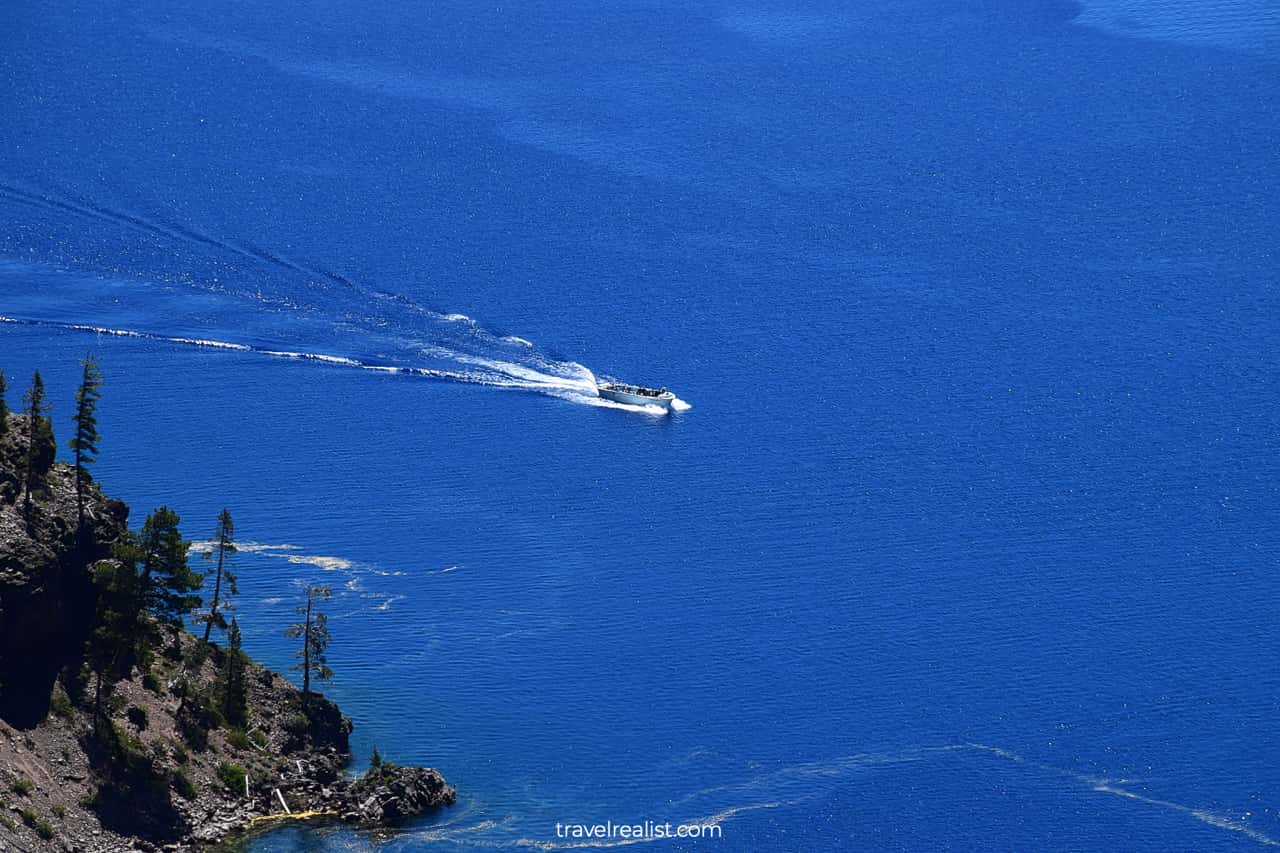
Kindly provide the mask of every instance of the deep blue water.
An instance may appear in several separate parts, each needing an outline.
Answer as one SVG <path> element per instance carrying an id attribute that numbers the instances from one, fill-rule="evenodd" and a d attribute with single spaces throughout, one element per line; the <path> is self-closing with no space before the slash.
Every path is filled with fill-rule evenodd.
<path id="1" fill-rule="evenodd" d="M 460 804 L 379 849 L 556 848 L 556 822 L 715 821 L 724 836 L 685 849 L 1249 849 L 1280 843 L 1280 394 L 1277 390 L 1280 14 L 1266 0 L 1053 2 L 748 3 L 142 3 L 0 5 L 0 316 L 0 361 L 16 394 L 36 366 L 50 383 L 64 441 L 80 355 L 93 349 L 107 374 L 99 480 L 142 514 L 168 502 L 198 540 L 228 505 L 242 541 L 240 619 L 250 651 L 277 668 L 293 662 L 283 636 L 301 581 L 332 583 L 332 695 L 356 721 L 355 752 L 439 766 L 460 789 Z M 692 407 L 665 417 L 591 404 L 593 376 L 669 385 Z M 253 851 L 371 849 L 359 834 L 287 830 L 255 841 Z"/>

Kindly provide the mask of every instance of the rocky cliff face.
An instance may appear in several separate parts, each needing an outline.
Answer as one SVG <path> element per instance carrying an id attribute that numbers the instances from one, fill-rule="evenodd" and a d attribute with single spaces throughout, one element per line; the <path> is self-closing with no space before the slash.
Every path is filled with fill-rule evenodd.
<path id="1" fill-rule="evenodd" d="M 285 678 L 249 661 L 247 671 L 249 722 L 232 727 L 207 703 L 229 661 L 225 650 L 172 630 L 145 671 L 134 670 L 117 684 L 106 710 L 107 725 L 95 725 L 83 662 L 96 606 L 90 568 L 106 557 L 127 526 L 128 508 L 90 485 L 84 530 L 79 530 L 72 469 L 56 464 L 46 475 L 29 515 L 22 509 L 21 454 L 26 428 L 25 418 L 11 416 L 0 440 L 0 850 L 118 851 L 196 849 L 288 819 L 343 821 L 365 829 L 388 826 L 454 801 L 454 791 L 436 770 L 383 765 L 361 778 L 344 778 L 352 724 L 334 704 L 319 696 L 305 697 Z"/>
<path id="2" fill-rule="evenodd" d="M 85 529 L 79 534 L 74 479 L 66 466 L 56 465 L 42 478 L 29 519 L 24 512 L 21 485 L 27 418 L 10 415 L 7 430 L 0 437 L 0 717 L 19 727 L 31 726 L 46 716 L 53 683 L 60 669 L 78 665 L 93 615 L 94 595 L 88 568 L 96 561 L 109 556 L 111 545 L 119 538 L 127 523 L 128 507 L 122 502 L 105 498 L 95 483 L 88 486 Z"/>

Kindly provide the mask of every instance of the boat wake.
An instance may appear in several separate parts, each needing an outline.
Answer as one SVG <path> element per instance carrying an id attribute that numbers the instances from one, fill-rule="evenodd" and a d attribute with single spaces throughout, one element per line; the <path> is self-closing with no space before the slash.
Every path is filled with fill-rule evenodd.
<path id="1" fill-rule="evenodd" d="M 541 374 L 498 361 L 478 362 L 476 369 L 451 370 L 432 367 L 419 367 L 369 361 L 351 357 L 312 352 L 286 350 L 220 340 L 175 336 L 118 328 L 15 317 L 0 315 L 0 323 L 46 327 L 93 333 L 99 335 L 147 340 L 171 344 L 250 353 L 265 356 L 311 362 L 383 373 L 416 376 L 523 390 L 537 391 L 572 401 L 589 404 L 608 403 L 592 398 L 595 387 L 594 375 L 584 366 L 582 378 Z M 628 409 L 640 408 L 619 406 Z"/>
<path id="2" fill-rule="evenodd" d="M 365 286 L 333 269 L 175 218 L 160 210 L 123 209 L 63 187 L 33 184 L 0 174 L 0 222 L 21 223 L 21 228 L 0 229 L 0 311 L 4 321 L 310 362 L 318 364 L 536 392 L 580 404 L 656 414 L 647 407 L 627 406 L 598 398 L 595 374 L 582 363 L 549 355 L 524 336 L 490 331 L 465 314 L 434 310 L 404 294 Z M 48 246 L 17 242 L 19 234 L 63 235 L 70 253 L 57 252 L 50 259 Z"/>
<path id="3" fill-rule="evenodd" d="M 433 311 L 402 295 L 377 291 L 359 291 L 360 299 L 333 300 L 331 293 L 321 304 L 301 304 L 294 299 L 250 298 L 172 283 L 98 276 L 40 265 L 0 260 L 0 323 L 33 326 L 300 361 L 327 366 L 464 383 L 543 394 L 577 404 L 664 415 L 662 408 L 622 405 L 598 397 L 596 375 L 580 362 L 548 356 L 526 338 L 491 332 L 466 315 Z M 346 282 L 348 296 L 359 289 Z"/>

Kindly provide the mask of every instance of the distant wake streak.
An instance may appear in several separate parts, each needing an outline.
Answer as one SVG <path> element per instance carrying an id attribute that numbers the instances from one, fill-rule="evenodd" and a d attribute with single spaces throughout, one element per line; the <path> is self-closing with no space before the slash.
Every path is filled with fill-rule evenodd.
<path id="1" fill-rule="evenodd" d="M 539 374 L 495 361 L 475 361 L 487 369 L 470 371 L 452 371 L 433 368 L 374 363 L 355 358 L 318 353 L 282 350 L 226 341 L 170 336 L 146 332 L 72 323 L 18 318 L 0 315 L 0 323 L 54 328 L 198 347 L 236 351 L 274 357 L 316 362 L 377 372 L 428 377 L 454 381 L 540 391 L 556 395 L 595 394 L 595 379 L 588 369 L 582 368 L 586 375 L 580 380 Z"/>
<path id="2" fill-rule="evenodd" d="M 1030 760 L 1017 753 L 1002 748 L 979 743 L 966 743 L 943 748 L 954 751 L 971 751 L 985 753 L 1019 764 L 1055 774 L 1087 787 L 1094 792 L 1108 794 L 1187 815 L 1216 828 L 1236 832 L 1264 846 L 1280 847 L 1280 840 L 1256 829 L 1241 819 L 1192 806 L 1142 794 L 1119 786 L 1126 780 L 1117 780 L 1095 777 Z"/>
<path id="3" fill-rule="evenodd" d="M 949 745 L 912 748 L 897 752 L 855 754 L 812 763 L 795 764 L 755 773 L 724 785 L 703 789 L 665 804 L 689 824 L 721 825 L 744 813 L 802 804 L 812 801 L 866 773 L 910 764 L 935 762 L 947 756 L 988 756 L 1065 780 L 1068 784 L 1190 817 L 1221 830 L 1232 832 L 1266 847 L 1280 846 L 1280 841 L 1239 818 L 1143 794 L 1119 786 L 1125 781 L 1102 779 L 1030 760 L 1010 750 L 979 743 L 962 743 Z M 421 841 L 446 842 L 468 847 L 502 849 L 517 847 L 549 850 L 616 847 L 650 842 L 655 839 L 620 839 L 577 841 L 523 836 L 510 818 L 500 822 L 478 813 L 469 822 L 466 815 L 452 822 L 412 832 L 412 837 Z"/>
<path id="4" fill-rule="evenodd" d="M 39 230 L 53 233 L 70 218 L 89 221 L 97 231 L 111 230 L 119 244 L 160 243 L 166 247 L 167 268 L 104 276 L 98 269 L 79 271 L 0 258 L 0 321 L 305 361 L 341 367 L 536 392 L 582 404 L 664 415 L 664 409 L 623 405 L 598 397 L 595 373 L 578 362 L 548 356 L 525 337 L 491 332 L 466 315 L 432 310 L 404 294 L 365 287 L 340 274 L 248 243 L 201 231 L 194 225 L 167 221 L 157 216 L 118 210 L 70 191 L 25 187 L 12 179 L 0 183 L 0 206 L 9 205 Z M 690 408 L 676 400 L 675 411 Z"/>

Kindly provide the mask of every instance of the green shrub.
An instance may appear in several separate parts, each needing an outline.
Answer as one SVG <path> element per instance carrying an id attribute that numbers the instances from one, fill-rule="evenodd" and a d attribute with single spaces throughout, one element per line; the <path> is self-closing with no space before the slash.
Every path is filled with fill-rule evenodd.
<path id="1" fill-rule="evenodd" d="M 212 650 L 212 646 L 203 642 L 199 642 L 194 644 L 188 649 L 185 657 L 188 669 L 194 673 L 198 673 L 201 668 L 207 660 Z"/>
<path id="2" fill-rule="evenodd" d="M 303 713 L 295 713 L 286 719 L 283 726 L 286 736 L 284 740 L 283 748 L 286 753 L 296 751 L 306 747 L 312 727 L 309 717 Z"/>
<path id="3" fill-rule="evenodd" d="M 222 763 L 218 768 L 218 775 L 224 786 L 233 793 L 243 793 L 245 787 L 246 771 L 242 766 L 230 763 Z"/>
<path id="4" fill-rule="evenodd" d="M 174 772 L 172 781 L 174 790 L 183 798 L 187 800 L 194 800 L 198 793 L 196 786 L 189 775 L 186 771 L 179 770 Z"/>
<path id="5" fill-rule="evenodd" d="M 266 748 L 269 741 L 268 737 L 263 729 L 256 729 L 249 734 L 250 740 L 259 747 Z"/>
<path id="6" fill-rule="evenodd" d="M 117 728 L 118 743 L 123 754 L 126 759 L 135 760 L 147 760 L 147 749 L 143 741 L 139 738 L 122 732 Z"/>
<path id="7" fill-rule="evenodd" d="M 187 745 L 198 752 L 202 752 L 208 748 L 208 735 L 210 730 L 223 727 L 226 722 L 207 694 L 192 691 L 177 718 L 178 729 Z"/>
<path id="8" fill-rule="evenodd" d="M 34 829 L 39 837 L 44 840 L 48 840 L 52 839 L 55 833 L 53 826 L 47 821 L 40 818 L 29 808 L 23 808 L 20 813 L 23 823 Z"/>
<path id="9" fill-rule="evenodd" d="M 61 718 L 70 718 L 73 714 L 74 710 L 71 702 L 65 691 L 59 687 L 55 687 L 50 698 L 50 711 Z"/>
<path id="10" fill-rule="evenodd" d="M 21 796 L 28 796 L 34 789 L 34 783 L 29 779 L 24 777 L 20 777 L 12 783 L 11 787 L 13 791 Z"/>
<path id="11" fill-rule="evenodd" d="M 241 751 L 250 749 L 251 744 L 249 738 L 242 729 L 234 728 L 229 731 L 227 737 L 228 744 Z"/>
<path id="12" fill-rule="evenodd" d="M 311 724 L 310 719 L 303 713 L 295 713 L 288 718 L 284 724 L 284 728 L 286 732 L 297 737 L 305 736 L 310 730 Z"/>
<path id="13" fill-rule="evenodd" d="M 142 684 L 143 688 L 157 695 L 163 695 L 163 689 L 160 681 L 155 674 L 148 672 L 143 675 Z"/>
<path id="14" fill-rule="evenodd" d="M 51 811 L 54 816 L 60 819 L 64 818 L 66 814 L 66 810 L 64 806 L 60 804 L 56 804 L 51 807 Z"/>
<path id="15" fill-rule="evenodd" d="M 4 813 L 0 812 L 0 826 L 2 826 L 11 832 L 16 831 L 16 824 Z"/>

